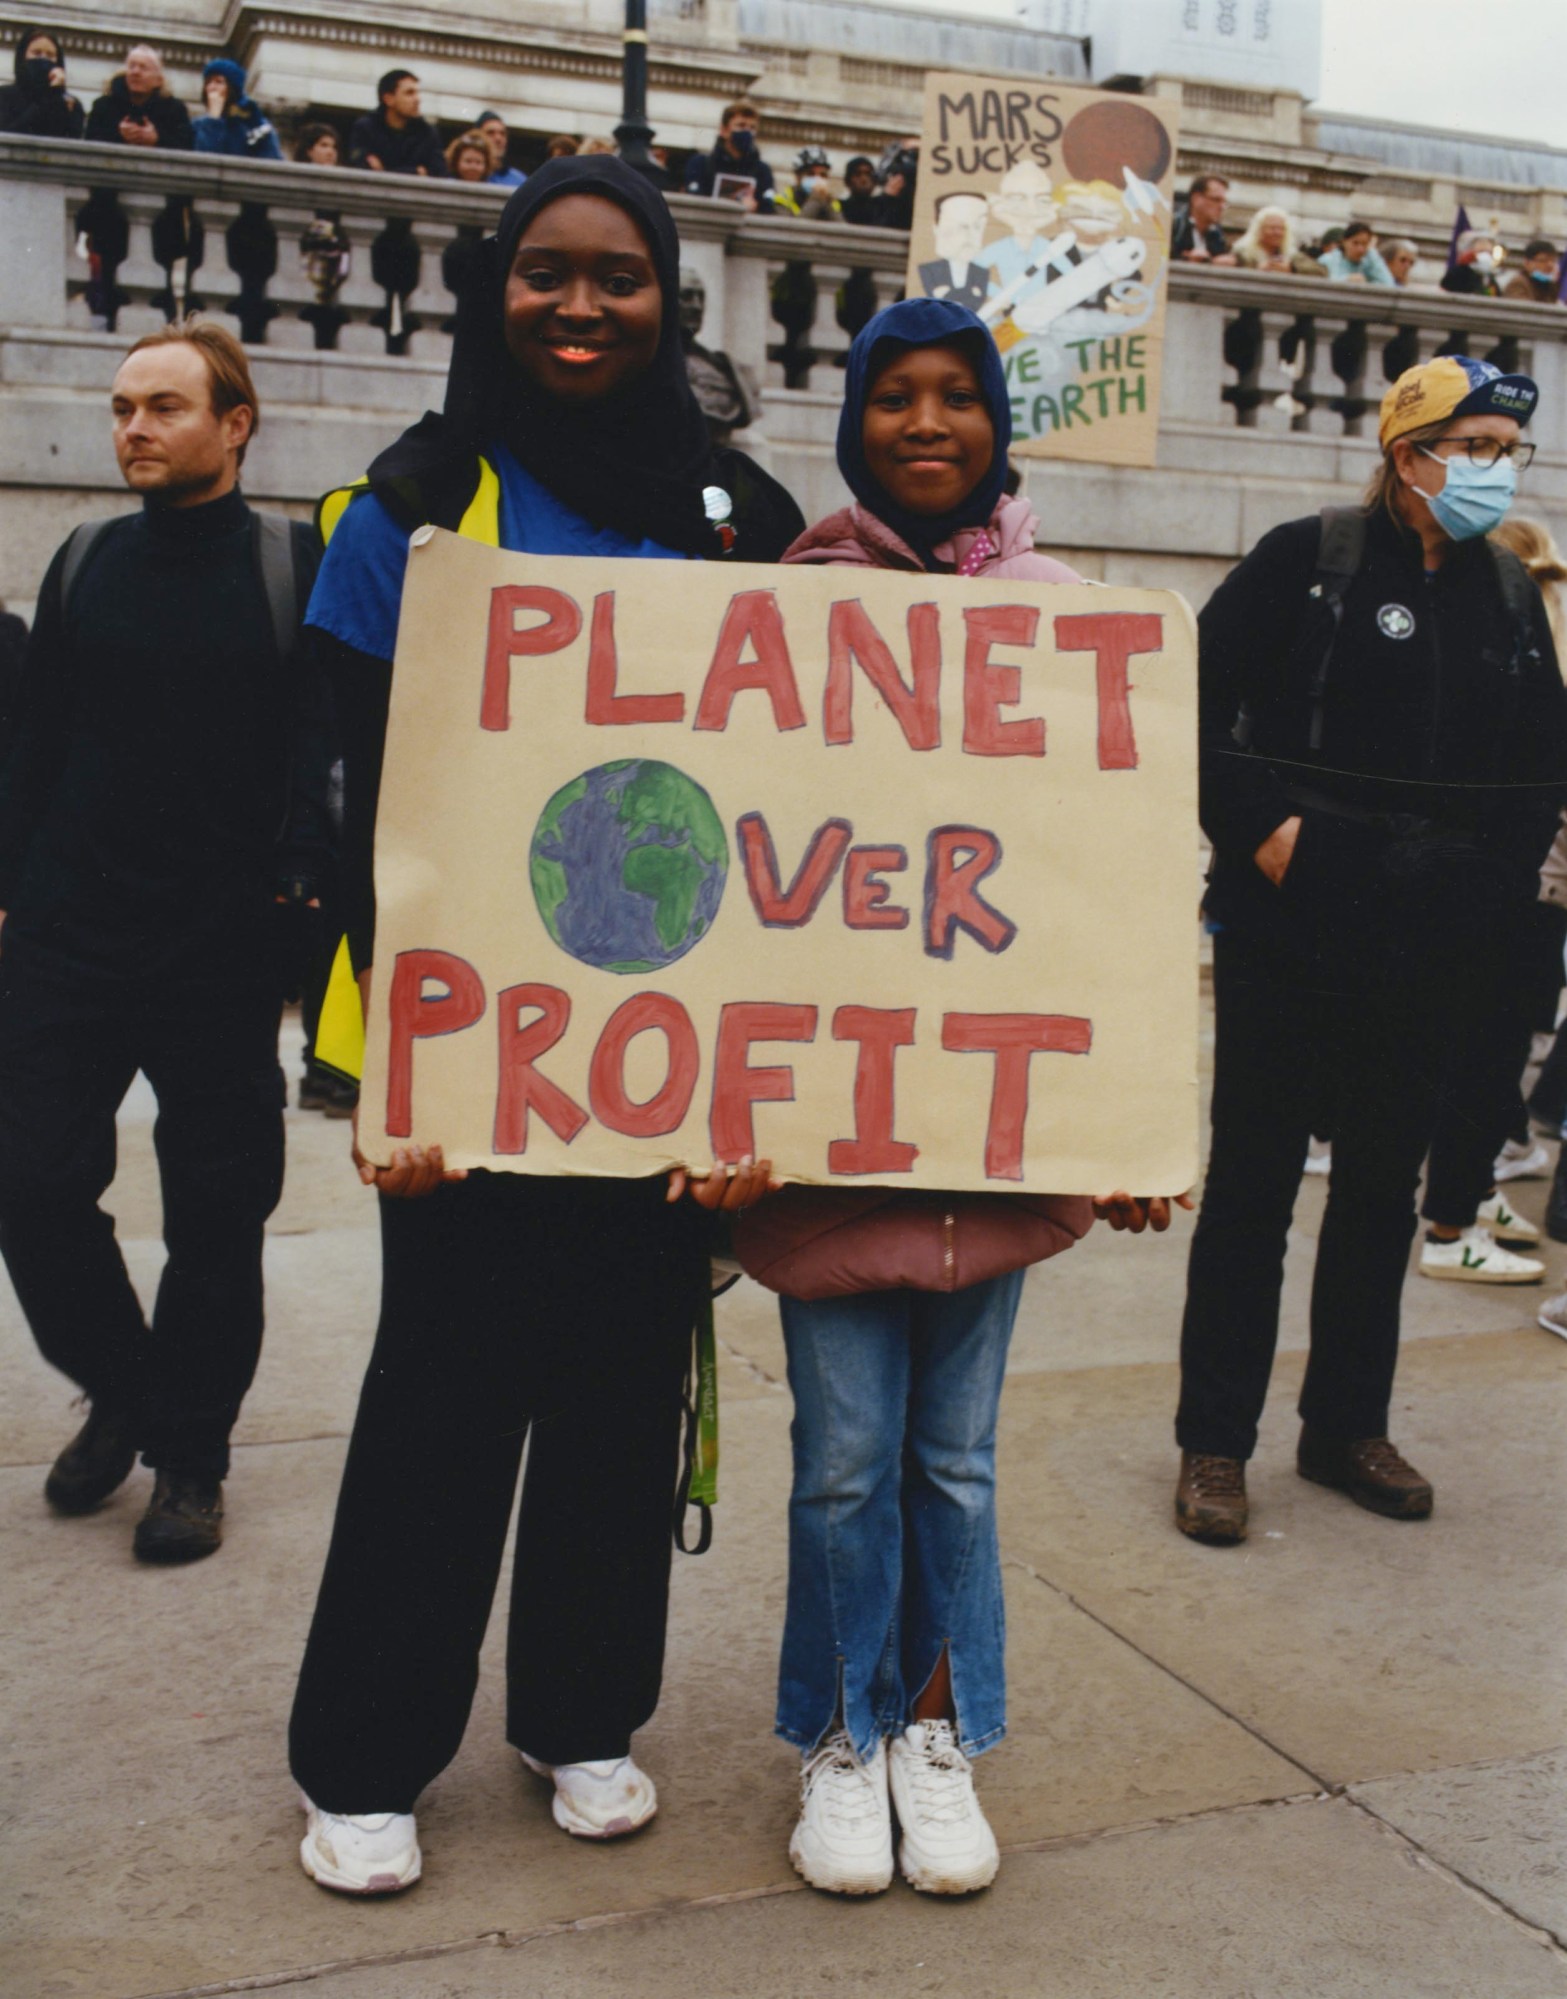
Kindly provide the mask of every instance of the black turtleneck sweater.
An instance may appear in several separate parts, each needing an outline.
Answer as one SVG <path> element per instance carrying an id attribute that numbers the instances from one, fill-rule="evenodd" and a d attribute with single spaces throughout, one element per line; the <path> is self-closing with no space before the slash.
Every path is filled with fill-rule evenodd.
<path id="1" fill-rule="evenodd" d="M 223 950 L 260 931 L 280 874 L 315 872 L 319 855 L 279 849 L 289 827 L 310 849 L 321 837 L 310 796 L 324 787 L 323 744 L 308 748 L 320 726 L 303 664 L 280 671 L 247 505 L 237 491 L 190 509 L 147 505 L 104 533 L 75 577 L 69 607 L 61 604 L 62 548 L 43 582 L 8 758 L 0 775 L 0 901 L 10 932 L 36 938 L 88 963 L 133 970 L 189 945 Z M 301 612 L 308 594 L 309 572 L 300 577 Z"/>

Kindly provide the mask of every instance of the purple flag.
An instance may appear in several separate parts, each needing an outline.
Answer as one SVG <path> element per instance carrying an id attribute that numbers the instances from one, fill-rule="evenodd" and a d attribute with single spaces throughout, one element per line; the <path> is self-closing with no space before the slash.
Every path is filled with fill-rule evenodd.
<path id="1" fill-rule="evenodd" d="M 1457 265 L 1459 238 L 1472 227 L 1465 208 L 1461 203 L 1457 210 L 1449 245 L 1447 271 L 1451 272 Z"/>

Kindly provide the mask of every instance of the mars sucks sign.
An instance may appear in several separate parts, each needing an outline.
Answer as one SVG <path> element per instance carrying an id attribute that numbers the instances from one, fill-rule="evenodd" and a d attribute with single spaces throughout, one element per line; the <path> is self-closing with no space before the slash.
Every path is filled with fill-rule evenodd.
<path id="1" fill-rule="evenodd" d="M 441 1142 L 451 1164 L 533 1172 L 632 1175 L 753 1153 L 802 1181 L 1074 1192 L 1184 1188 L 1195 1168 L 1194 649 L 1189 610 L 1169 593 L 998 583 L 858 570 L 528 558 L 422 529 L 405 586 L 377 840 L 378 931 L 360 1137 L 383 1162 L 399 1142 Z"/>
<path id="2" fill-rule="evenodd" d="M 912 295 L 951 297 L 968 306 L 990 327 L 1002 355 L 1011 401 L 1015 448 L 1025 453 L 1108 463 L 1152 465 L 1155 457 L 1176 134 L 1172 109 L 1161 101 L 1034 82 L 937 73 L 928 76 L 907 290 Z"/>

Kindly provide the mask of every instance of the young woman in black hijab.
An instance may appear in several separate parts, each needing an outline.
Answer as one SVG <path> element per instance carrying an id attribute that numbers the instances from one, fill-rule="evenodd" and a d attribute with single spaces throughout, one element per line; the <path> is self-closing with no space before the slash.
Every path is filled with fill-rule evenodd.
<path id="1" fill-rule="evenodd" d="M 531 1767 L 554 1780 L 553 1816 L 566 1831 L 601 1839 L 636 1830 L 657 1808 L 653 1784 L 631 1758 L 631 1736 L 655 1708 L 661 1678 L 683 1372 L 708 1266 L 705 1209 L 754 1199 L 753 1169 L 699 1183 L 447 1173 L 434 1146 L 360 1172 L 382 1194 L 383 1302 L 291 1723 L 291 1762 L 308 1810 L 302 1864 L 321 1885 L 357 1893 L 393 1892 L 419 1877 L 414 1801 L 457 1751 L 467 1720 L 525 1438 L 532 1436 L 517 1533 L 507 1663 L 507 1735 Z M 678 329 L 678 240 L 662 197 L 616 158 L 555 161 L 520 188 L 471 268 L 461 301 L 444 414 L 427 416 L 373 463 L 366 483 L 323 504 L 331 538 L 309 613 L 333 673 L 345 759 L 345 891 L 355 969 L 371 963 L 373 826 L 408 532 L 427 520 L 527 552 L 774 561 L 803 524 L 788 494 L 737 452 L 713 452 L 686 378 Z"/>
<path id="2" fill-rule="evenodd" d="M 0 87 L 0 132 L 55 138 L 81 139 L 86 118 L 80 102 L 66 88 L 63 41 L 56 31 L 35 25 L 25 28 L 16 41 L 14 52 L 14 82 Z"/>

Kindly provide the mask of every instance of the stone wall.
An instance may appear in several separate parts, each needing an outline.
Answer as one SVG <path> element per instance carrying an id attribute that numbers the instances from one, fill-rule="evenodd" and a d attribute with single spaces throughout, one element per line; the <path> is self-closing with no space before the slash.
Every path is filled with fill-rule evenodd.
<path id="1" fill-rule="evenodd" d="M 11 254 L 0 274 L 0 596 L 26 609 L 52 549 L 76 519 L 124 505 L 107 437 L 107 391 L 130 336 L 162 321 L 158 292 L 169 280 L 150 252 L 152 224 L 170 200 L 188 200 L 206 225 L 207 258 L 194 280 L 211 311 L 235 310 L 243 282 L 225 259 L 224 232 L 243 209 L 275 227 L 279 265 L 261 300 L 274 313 L 251 352 L 265 420 L 247 462 L 247 492 L 302 514 L 322 491 L 357 474 L 396 432 L 441 397 L 450 338 L 441 325 L 454 303 L 439 285 L 440 251 L 459 225 L 493 224 L 498 193 L 351 173 L 0 138 Z M 1533 434 L 1541 453 L 1525 482 L 1523 509 L 1543 515 L 1567 543 L 1567 312 L 1185 267 L 1172 273 L 1157 467 L 1136 469 L 1028 460 L 1027 483 L 1042 519 L 1042 542 L 1095 578 L 1178 587 L 1199 604 L 1226 569 L 1276 522 L 1358 496 L 1375 462 L 1375 409 L 1390 375 L 1459 334 L 1469 349 L 1530 370 L 1543 388 Z M 707 341 L 755 367 L 766 381 L 761 424 L 738 438 L 791 487 L 810 518 L 843 501 L 832 453 L 845 337 L 833 318 L 833 292 L 851 267 L 870 269 L 884 298 L 900 283 L 907 243 L 895 233 L 747 217 L 726 203 L 674 200 L 686 254 L 709 286 Z M 131 220 L 132 253 L 120 275 L 128 298 L 115 333 L 94 325 L 84 295 L 86 268 L 75 254 L 75 216 L 90 187 L 113 188 Z M 337 348 L 319 352 L 299 311 L 313 296 L 299 264 L 298 233 L 322 203 L 342 215 L 356 250 Z M 413 330 L 401 355 L 373 322 L 385 299 L 368 280 L 368 248 L 389 215 L 407 222 L 421 248 L 424 275 L 409 301 Z M 814 356 L 804 388 L 783 388 L 768 288 L 786 261 L 811 264 L 819 284 Z"/>

